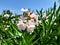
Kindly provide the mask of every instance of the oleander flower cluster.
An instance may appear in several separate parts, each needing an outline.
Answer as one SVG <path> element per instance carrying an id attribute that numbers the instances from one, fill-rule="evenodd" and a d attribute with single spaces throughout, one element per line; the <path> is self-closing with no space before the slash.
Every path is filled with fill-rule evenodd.
<path id="1" fill-rule="evenodd" d="M 27 10 L 29 9 L 22 8 L 21 11 L 23 11 L 23 15 L 21 17 L 20 15 L 19 22 L 18 21 L 17 26 L 20 31 L 23 30 L 27 29 L 27 32 L 31 33 L 34 32 L 34 29 L 37 24 L 38 27 L 38 14 L 37 16 L 34 12 Z"/>

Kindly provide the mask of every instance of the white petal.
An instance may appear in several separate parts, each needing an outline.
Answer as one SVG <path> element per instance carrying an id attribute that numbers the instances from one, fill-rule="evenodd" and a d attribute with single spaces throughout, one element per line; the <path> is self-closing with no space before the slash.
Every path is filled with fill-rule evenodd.
<path id="1" fill-rule="evenodd" d="M 19 30 L 25 30 L 26 26 L 27 25 L 23 23 L 21 22 L 17 24 Z"/>
<path id="2" fill-rule="evenodd" d="M 34 29 L 35 25 L 31 25 L 27 27 L 27 32 L 31 32 L 30 33 L 34 32 Z"/>
<path id="3" fill-rule="evenodd" d="M 22 8 L 21 11 L 26 12 L 24 11 L 28 11 L 28 9 Z"/>
<path id="4" fill-rule="evenodd" d="M 5 14 L 4 17 L 9 17 L 9 14 Z"/>

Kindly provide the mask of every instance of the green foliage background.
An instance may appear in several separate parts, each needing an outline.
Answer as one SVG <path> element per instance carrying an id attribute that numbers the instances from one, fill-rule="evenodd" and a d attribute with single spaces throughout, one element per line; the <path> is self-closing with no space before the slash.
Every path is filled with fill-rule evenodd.
<path id="1" fill-rule="evenodd" d="M 42 18 L 42 12 L 43 14 L 42 9 L 38 11 L 37 9 L 36 11 L 39 16 L 39 20 L 43 22 L 38 24 L 40 25 L 35 27 L 35 31 L 31 34 L 30 34 L 26 31 L 19 31 L 16 25 L 16 21 L 18 21 L 18 16 L 17 15 L 13 16 L 12 15 L 13 13 L 9 11 L 11 10 L 4 10 L 2 14 L 0 16 L 0 45 L 60 45 L 60 5 L 56 10 L 56 2 L 55 2 L 53 7 L 48 9 L 49 10 L 44 11 L 46 12 L 46 16 L 50 16 L 48 18 L 48 22 L 46 22 L 46 18 Z M 9 14 L 10 16 L 8 19 L 4 17 L 3 18 L 4 14 Z M 10 26 L 6 31 L 5 29 L 4 25 L 9 25 Z M 14 23 L 12 23 L 11 19 L 12 19 L 15 18 Z M 53 20 L 53 15 L 54 17 L 55 18 L 56 16 L 56 19 L 54 19 Z M 56 26 L 55 24 L 56 22 Z M 4 22 L 3 23 L 3 21 L 4 21 Z M 7 23 L 6 24 L 6 22 L 7 22 Z"/>

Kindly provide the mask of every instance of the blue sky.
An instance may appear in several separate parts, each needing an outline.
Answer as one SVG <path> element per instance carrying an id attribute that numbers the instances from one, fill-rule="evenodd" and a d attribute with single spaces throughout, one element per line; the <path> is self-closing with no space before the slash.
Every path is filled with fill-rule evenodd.
<path id="1" fill-rule="evenodd" d="M 36 10 L 36 9 L 40 10 L 42 7 L 44 11 L 45 10 L 51 7 L 51 5 L 52 7 L 55 1 L 57 2 L 57 7 L 58 5 L 58 1 L 56 0 L 0 0 L 0 14 L 3 10 L 7 10 L 7 9 L 11 10 L 16 13 L 20 13 L 18 14 L 23 13 L 19 10 L 22 8 L 30 8 L 32 10 Z"/>

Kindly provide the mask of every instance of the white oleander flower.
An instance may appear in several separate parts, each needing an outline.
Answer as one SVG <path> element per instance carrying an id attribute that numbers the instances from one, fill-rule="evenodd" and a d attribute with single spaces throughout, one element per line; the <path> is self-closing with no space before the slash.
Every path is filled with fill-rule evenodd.
<path id="1" fill-rule="evenodd" d="M 35 23 L 33 22 L 32 21 L 34 20 L 30 21 L 32 20 L 28 20 L 27 25 L 27 32 L 31 32 L 30 33 L 34 32 Z"/>
<path id="2" fill-rule="evenodd" d="M 26 28 L 26 24 L 24 24 L 21 20 L 17 25 L 19 30 L 25 30 Z"/>
<path id="3" fill-rule="evenodd" d="M 36 25 L 38 26 L 38 15 L 32 14 L 31 16 L 30 14 L 31 20 L 31 22 L 32 20 L 35 24 Z M 34 20 L 35 21 L 33 21 L 33 20 Z"/>
<path id="4" fill-rule="evenodd" d="M 22 21 L 25 23 L 27 23 L 27 20 Z"/>
<path id="5" fill-rule="evenodd" d="M 26 12 L 24 11 L 28 11 L 28 9 L 22 8 L 21 11 Z"/>
<path id="6" fill-rule="evenodd" d="M 36 15 L 33 13 L 30 15 L 29 15 L 31 19 L 36 19 Z"/>
<path id="7" fill-rule="evenodd" d="M 34 19 L 35 23 L 34 21 L 35 25 L 39 26 L 38 25 L 38 15 L 35 15 L 33 12 L 30 16 L 31 19 Z"/>
<path id="8" fill-rule="evenodd" d="M 20 16 L 20 19 L 18 19 L 24 21 L 25 19 L 25 17 L 24 16 Z"/>
<path id="9" fill-rule="evenodd" d="M 28 14 L 27 18 L 26 16 L 25 18 L 24 15 L 20 16 L 20 19 L 18 20 L 20 20 L 18 24 L 17 25 L 18 29 L 21 30 L 25 30 L 27 27 L 27 33 L 28 31 L 31 35 L 32 32 L 34 32 L 35 25 L 39 26 L 38 25 L 38 15 L 35 14 L 35 13 L 27 11 L 29 10 L 27 9 L 22 8 L 21 11 L 25 12 L 23 13 L 27 12 Z M 29 18 L 29 19 L 28 20 L 28 18 Z"/>
<path id="10" fill-rule="evenodd" d="M 34 13 L 32 12 L 28 12 L 28 16 L 29 16 Z"/>
<path id="11" fill-rule="evenodd" d="M 34 23 L 35 22 L 34 19 L 29 20 Z"/>
<path id="12" fill-rule="evenodd" d="M 31 26 L 27 26 L 27 32 L 30 32 L 30 34 L 34 32 L 34 29 L 35 25 L 29 25 Z"/>
<path id="13" fill-rule="evenodd" d="M 27 24 L 28 26 L 33 25 L 35 25 L 34 21 L 32 20 L 28 20 Z"/>
<path id="14" fill-rule="evenodd" d="M 3 16 L 8 18 L 10 15 L 8 14 L 6 14 Z"/>

